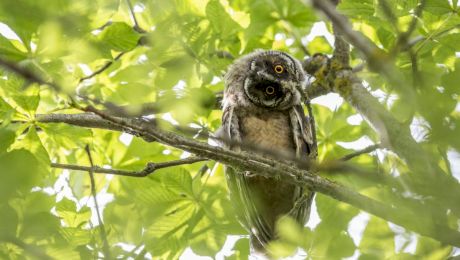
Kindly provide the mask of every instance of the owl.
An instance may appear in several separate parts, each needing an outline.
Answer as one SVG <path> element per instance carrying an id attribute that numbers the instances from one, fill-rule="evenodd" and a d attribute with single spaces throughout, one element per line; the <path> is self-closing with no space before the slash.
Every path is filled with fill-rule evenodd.
<path id="1" fill-rule="evenodd" d="M 306 87 L 307 78 L 299 61 L 285 53 L 271 50 L 265 51 L 259 50 L 242 57 L 234 62 L 229 68 L 225 76 L 225 89 L 222 103 L 223 109 L 222 126 L 217 135 L 233 140 L 233 145 L 226 148 L 238 151 L 246 147 L 256 147 L 263 151 L 274 151 L 302 158 L 316 158 L 316 149 L 313 142 L 311 125 L 305 115 L 302 106 L 302 90 Z M 237 170 L 227 166 L 225 170 L 230 199 L 234 205 L 239 220 L 249 232 L 252 254 L 266 254 L 266 245 L 277 237 L 275 230 L 275 224 L 280 217 L 288 215 L 295 219 L 303 227 L 308 218 L 312 199 L 314 194 L 304 187 L 298 186 L 280 178 L 264 177 L 253 172 Z M 237 143 L 248 144 L 244 147 Z M 269 152 L 264 156 L 270 156 Z"/>

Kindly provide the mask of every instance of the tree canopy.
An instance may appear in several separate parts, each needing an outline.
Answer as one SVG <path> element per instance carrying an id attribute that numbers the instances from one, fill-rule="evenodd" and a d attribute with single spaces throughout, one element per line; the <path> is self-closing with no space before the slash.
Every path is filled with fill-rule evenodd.
<path id="1" fill-rule="evenodd" d="M 460 255 L 460 5 L 457 0 L 344 0 L 340 1 L 262 0 L 79 0 L 1 0 L 0 8 L 0 259 L 83 259 L 174 259 L 191 250 L 197 255 L 229 259 L 248 259 L 249 247 L 246 232 L 237 221 L 227 193 L 223 168 L 224 164 L 276 175 L 317 191 L 311 219 L 307 227 L 298 227 L 292 219 L 284 218 L 278 222 L 279 239 L 270 245 L 270 254 L 275 258 L 298 254 L 311 259 L 340 259 L 348 257 L 363 259 L 442 259 Z M 225 69 L 237 58 L 256 49 L 274 49 L 284 51 L 299 59 L 311 78 L 306 90 L 305 110 L 315 118 L 318 160 L 268 159 L 255 153 L 229 151 L 216 146 L 212 134 L 221 125 L 220 103 Z"/>

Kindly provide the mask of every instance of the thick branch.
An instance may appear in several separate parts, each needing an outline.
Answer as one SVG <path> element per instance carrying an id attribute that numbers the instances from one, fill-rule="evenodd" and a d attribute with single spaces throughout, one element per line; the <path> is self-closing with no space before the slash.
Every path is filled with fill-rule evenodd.
<path id="1" fill-rule="evenodd" d="M 264 176 L 284 179 L 300 185 L 304 185 L 315 191 L 317 191 L 334 198 L 365 210 L 370 213 L 397 224 L 404 226 L 417 232 L 423 235 L 427 235 L 445 243 L 453 245 L 460 245 L 460 233 L 447 227 L 432 222 L 430 219 L 414 216 L 412 212 L 403 208 L 390 207 L 386 205 L 355 192 L 344 187 L 287 163 L 264 157 L 257 154 L 244 152 L 237 152 L 218 147 L 211 146 L 205 143 L 194 141 L 170 132 L 165 132 L 161 130 L 153 128 L 147 128 L 142 125 L 131 126 L 121 118 L 114 118 L 88 106 L 87 111 L 91 111 L 96 113 L 105 119 L 125 127 L 131 127 L 136 131 L 157 141 L 189 152 L 207 158 L 229 165 L 236 168 L 257 172 Z"/>
<path id="2" fill-rule="evenodd" d="M 408 127 L 402 124 L 391 115 L 379 101 L 368 92 L 362 84 L 362 81 L 354 75 L 351 71 L 343 70 L 336 72 L 333 88 L 365 118 L 380 136 L 382 146 L 390 149 L 397 153 L 399 157 L 403 158 L 413 173 L 412 177 L 414 185 L 409 187 L 414 189 L 421 194 L 432 196 L 443 201 L 456 215 L 460 216 L 460 207 L 458 203 L 460 200 L 460 193 L 457 192 L 460 188 L 459 182 L 451 176 L 446 175 L 436 163 L 432 161 L 430 156 L 413 138 Z M 341 37 L 342 32 L 347 38 L 347 39 L 364 53 L 371 49 L 375 49 L 373 43 L 365 46 L 359 40 L 356 32 L 352 30 L 349 22 L 335 10 L 333 5 L 326 1 L 314 0 L 315 6 L 322 10 L 331 20 L 338 31 L 334 31 L 337 40 L 344 43 Z M 398 78 L 397 75 L 389 76 L 392 65 L 390 62 L 384 60 L 379 62 L 381 70 L 390 79 Z M 342 57 L 349 56 L 349 51 L 346 47 L 334 52 L 340 62 L 349 62 Z M 372 57 L 366 55 L 370 63 Z M 446 188 L 452 191 L 451 193 L 445 192 Z M 343 64 L 338 67 L 345 67 L 349 64 Z"/>
<path id="3" fill-rule="evenodd" d="M 312 0 L 314 7 L 323 11 L 325 15 L 329 18 L 337 30 L 345 36 L 350 43 L 364 53 L 365 57 L 373 57 L 380 52 L 380 49 L 358 32 L 354 31 L 345 17 L 341 15 L 335 10 L 335 6 L 329 1 L 319 0 Z"/>
<path id="4" fill-rule="evenodd" d="M 139 171 L 131 171 L 112 169 L 108 169 L 97 166 L 84 166 L 67 164 L 53 163 L 52 162 L 51 167 L 56 168 L 73 170 L 82 171 L 86 171 L 88 172 L 92 170 L 94 173 L 107 174 L 117 175 L 121 176 L 138 177 L 145 177 L 153 173 L 157 170 L 164 168 L 177 166 L 179 165 L 190 164 L 198 162 L 206 161 L 208 159 L 197 157 L 189 157 L 189 158 L 171 161 L 166 162 L 154 163 L 148 163 L 146 167 Z"/>

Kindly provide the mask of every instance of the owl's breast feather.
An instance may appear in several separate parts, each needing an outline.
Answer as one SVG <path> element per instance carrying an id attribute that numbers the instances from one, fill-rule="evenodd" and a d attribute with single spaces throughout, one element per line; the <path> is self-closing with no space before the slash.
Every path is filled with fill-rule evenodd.
<path id="1" fill-rule="evenodd" d="M 242 141 L 255 145 L 261 148 L 279 152 L 291 152 L 295 150 L 294 147 L 293 138 L 288 115 L 282 111 L 268 111 L 261 114 L 247 114 L 240 117 L 241 127 Z"/>

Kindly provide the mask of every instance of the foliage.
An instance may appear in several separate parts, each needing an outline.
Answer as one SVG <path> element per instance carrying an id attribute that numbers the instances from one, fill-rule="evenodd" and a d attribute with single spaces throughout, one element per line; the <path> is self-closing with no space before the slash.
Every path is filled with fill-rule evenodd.
<path id="1" fill-rule="evenodd" d="M 215 93 L 223 89 L 222 75 L 233 58 L 260 48 L 285 51 L 302 60 L 308 54 L 318 52 L 332 54 L 333 48 L 323 35 L 308 37 L 314 25 L 326 21 L 313 7 L 298 0 L 216 0 L 132 1 L 135 17 L 134 22 L 128 1 L 1 0 L 0 5 L 0 23 L 8 26 L 18 37 L 13 38 L 0 29 L 0 58 L 14 63 L 64 87 L 59 94 L 44 85 L 39 85 L 0 67 L 0 213 L 0 258 L 21 259 L 27 256 L 76 259 L 97 258 L 105 254 L 90 187 L 89 173 L 51 168 L 51 162 L 79 165 L 90 165 L 84 146 L 89 145 L 94 164 L 115 169 L 140 170 L 149 162 L 162 162 L 186 157 L 183 151 L 113 131 L 42 122 L 36 118 L 41 114 L 80 112 L 69 106 L 67 94 L 83 96 L 130 107 L 129 113 L 139 113 L 143 103 L 154 102 L 160 105 L 161 114 L 155 115 L 183 126 L 193 125 L 197 131 L 215 131 L 220 125 L 221 112 L 214 109 Z M 366 38 L 393 56 L 390 61 L 400 74 L 403 85 L 394 85 L 375 71 L 365 69 L 357 74 L 368 84 L 368 88 L 403 126 L 410 126 L 417 141 L 429 154 L 431 160 L 457 183 L 459 177 L 460 127 L 460 58 L 460 11 L 457 1 L 427 0 L 414 31 L 406 43 L 399 36 L 410 27 L 418 1 L 373 1 L 343 0 L 338 8 Z M 96 189 L 112 258 L 147 257 L 162 259 L 177 259 L 189 246 L 196 254 L 214 257 L 222 248 L 228 235 L 245 235 L 244 231 L 235 219 L 235 214 L 227 195 L 222 165 L 212 162 L 202 162 L 162 169 L 144 178 L 96 175 Z M 313 259 L 339 259 L 353 256 L 365 259 L 395 258 L 408 259 L 443 259 L 459 250 L 430 238 L 419 235 L 319 193 L 315 201 L 319 224 L 299 228 L 290 218 L 283 218 L 278 225 L 280 239 L 269 246 L 274 257 L 290 256 L 300 247 Z M 320 161 L 336 159 L 353 152 L 350 143 L 365 137 L 373 143 L 379 143 L 381 138 L 366 121 L 351 122 L 357 113 L 346 101 L 331 109 L 317 100 L 313 107 L 316 122 Z M 430 211 L 438 207 L 435 221 L 458 231 L 460 215 L 444 209 L 444 201 L 433 201 L 413 195 L 410 191 L 396 193 L 389 187 L 355 175 L 320 173 L 325 176 L 377 200 L 391 204 L 400 202 L 400 198 L 425 199 Z M 379 174 L 391 176 L 404 185 L 411 173 L 404 160 L 388 149 L 353 158 L 354 164 Z M 249 251 L 247 238 L 242 236 L 233 247 L 232 259 L 246 259 Z M 365 59 L 357 49 L 352 49 L 352 66 L 362 64 Z M 429 182 L 422 188 L 431 189 Z"/>

